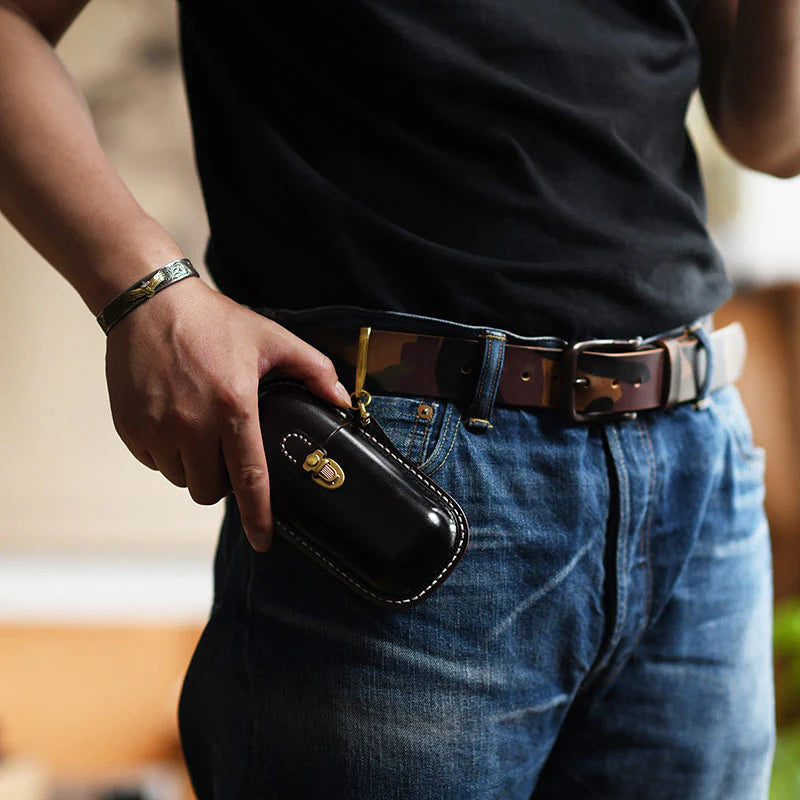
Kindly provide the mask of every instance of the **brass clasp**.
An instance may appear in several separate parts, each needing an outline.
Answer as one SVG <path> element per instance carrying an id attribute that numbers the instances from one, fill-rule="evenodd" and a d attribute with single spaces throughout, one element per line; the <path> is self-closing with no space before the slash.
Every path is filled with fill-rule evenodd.
<path id="1" fill-rule="evenodd" d="M 345 478 L 343 470 L 337 462 L 330 458 L 325 456 L 324 451 L 317 449 L 308 455 L 305 459 L 303 465 L 303 469 L 310 473 L 313 480 L 319 485 L 327 489 L 338 489 L 343 483 Z"/>

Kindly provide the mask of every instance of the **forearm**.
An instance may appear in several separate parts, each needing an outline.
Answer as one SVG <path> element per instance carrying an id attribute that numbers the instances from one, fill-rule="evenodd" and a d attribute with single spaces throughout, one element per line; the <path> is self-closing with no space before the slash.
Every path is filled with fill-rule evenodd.
<path id="1" fill-rule="evenodd" d="M 718 132 L 734 154 L 748 166 L 783 177 L 793 176 L 800 172 L 800 2 L 796 0 L 739 0 L 733 34 L 725 65 L 718 108 Z"/>
<path id="2" fill-rule="evenodd" d="M 42 34 L 18 11 L 0 1 L 0 195 L 0 210 L 44 257 L 72 284 L 94 314 L 112 297 L 156 267 L 182 255 L 171 237 L 141 209 L 112 167 L 100 147 L 86 103 Z"/>

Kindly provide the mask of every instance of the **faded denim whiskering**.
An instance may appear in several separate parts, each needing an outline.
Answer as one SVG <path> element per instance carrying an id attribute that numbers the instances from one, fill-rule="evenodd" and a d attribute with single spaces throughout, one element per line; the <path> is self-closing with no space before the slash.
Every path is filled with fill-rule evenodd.
<path id="1" fill-rule="evenodd" d="M 254 553 L 245 542 L 235 502 L 230 497 L 217 555 L 215 605 L 186 677 L 180 709 L 182 743 L 199 800 L 351 798 L 355 800 L 759 800 L 766 797 L 774 738 L 771 648 L 771 566 L 768 528 L 763 509 L 764 452 L 756 446 L 736 387 L 713 391 L 710 406 L 641 413 L 638 420 L 571 425 L 555 412 L 492 406 L 490 374 L 477 404 L 492 426 L 476 433 L 466 426 L 468 406 L 428 397 L 376 396 L 369 408 L 399 448 L 460 501 L 471 524 L 468 553 L 442 588 L 421 606 L 399 612 L 382 610 L 359 598 L 278 536 L 267 554 Z M 438 331 L 474 336 L 474 330 L 437 320 Z M 434 408 L 428 421 L 415 412 L 421 401 Z M 502 364 L 501 350 L 486 346 L 486 358 Z"/>

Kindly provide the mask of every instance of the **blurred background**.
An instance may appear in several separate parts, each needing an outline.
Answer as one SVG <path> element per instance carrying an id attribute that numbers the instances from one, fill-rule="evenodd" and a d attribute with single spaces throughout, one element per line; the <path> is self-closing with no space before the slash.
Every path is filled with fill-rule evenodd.
<path id="1" fill-rule="evenodd" d="M 187 494 L 137 462 L 115 435 L 104 380 L 104 336 L 76 293 L 0 217 L 0 362 L 4 376 L 0 409 L 0 800 L 187 800 L 192 797 L 181 761 L 175 708 L 182 678 L 211 604 L 211 563 L 222 507 L 197 507 Z M 773 800 L 800 799 L 800 605 L 793 598 L 800 594 L 800 422 L 795 344 L 800 345 L 800 179 L 780 181 L 737 168 L 718 148 L 698 102 L 693 102 L 688 121 L 700 154 L 708 190 L 710 223 L 738 291 L 716 315 L 717 326 L 738 318 L 747 331 L 751 353 L 739 387 L 752 417 L 755 441 L 767 449 L 767 503 L 774 542 L 778 697 L 781 734 L 773 781 Z M 170 0 L 94 0 L 58 47 L 60 55 L 85 92 L 107 153 L 143 206 L 167 228 L 200 269 L 207 227 L 196 176 L 178 59 L 175 4 Z"/>

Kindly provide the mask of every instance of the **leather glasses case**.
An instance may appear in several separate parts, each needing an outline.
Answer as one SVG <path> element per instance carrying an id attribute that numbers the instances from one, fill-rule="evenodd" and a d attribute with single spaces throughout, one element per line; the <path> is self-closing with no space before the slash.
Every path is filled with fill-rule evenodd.
<path id="1" fill-rule="evenodd" d="M 395 449 L 374 418 L 364 426 L 357 415 L 323 402 L 297 382 L 264 379 L 259 388 L 259 412 L 269 473 L 276 530 L 353 590 L 370 601 L 395 610 L 421 602 L 441 586 L 465 552 L 468 541 L 468 521 L 456 501 Z"/>

